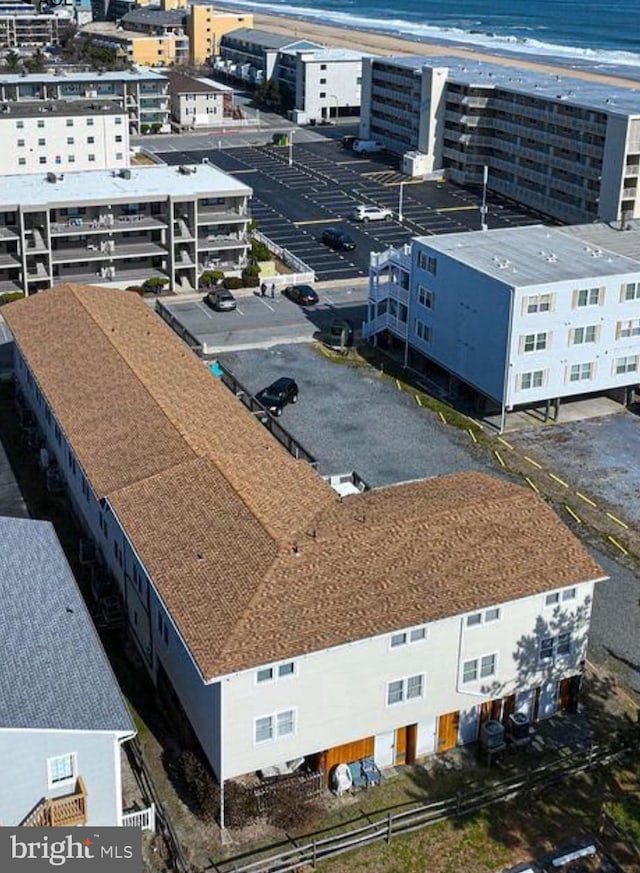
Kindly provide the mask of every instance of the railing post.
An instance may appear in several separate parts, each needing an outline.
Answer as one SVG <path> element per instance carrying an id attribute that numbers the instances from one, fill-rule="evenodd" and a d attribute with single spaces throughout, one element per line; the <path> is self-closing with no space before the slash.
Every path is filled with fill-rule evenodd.
<path id="1" fill-rule="evenodd" d="M 460 815 L 461 806 L 462 800 L 462 796 L 461 791 L 458 790 L 456 796 L 456 816 L 459 817 Z"/>
<path id="2" fill-rule="evenodd" d="M 388 813 L 387 828 L 387 835 L 386 840 L 388 844 L 390 843 L 392 832 L 393 817 L 391 812 Z"/>
<path id="3" fill-rule="evenodd" d="M 314 837 L 312 844 L 312 858 L 311 865 L 314 870 L 316 867 L 316 862 L 317 858 L 316 853 L 316 841 Z"/>

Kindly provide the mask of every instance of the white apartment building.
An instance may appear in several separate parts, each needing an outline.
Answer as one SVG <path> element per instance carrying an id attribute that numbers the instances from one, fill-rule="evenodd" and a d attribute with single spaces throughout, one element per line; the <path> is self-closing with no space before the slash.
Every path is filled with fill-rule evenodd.
<path id="1" fill-rule="evenodd" d="M 130 169 L 0 176 L 0 291 L 22 290 L 28 295 L 63 280 L 78 282 L 136 284 L 152 276 L 168 277 L 171 286 L 196 289 L 200 273 L 209 268 L 221 266 L 232 269 L 244 266 L 246 259 L 250 188 L 209 164 L 171 167 L 163 165 Z"/>
<path id="2" fill-rule="evenodd" d="M 130 162 L 128 114 L 115 103 L 74 101 L 45 101 L 34 104 L 17 104 L 7 103 L 0 105 L 0 137 L 6 148 L 0 153 L 0 175 L 93 170 L 128 168 Z"/>
<path id="3" fill-rule="evenodd" d="M 624 400 L 626 390 L 640 383 L 640 261 L 597 246 L 561 229 L 533 226 L 416 238 L 410 247 L 371 256 L 369 316 L 364 333 L 374 341 L 386 332 L 404 346 L 406 364 L 425 373 L 434 364 L 505 411 L 514 407 L 553 402 L 557 409 L 561 398 L 614 391 Z"/>
<path id="4" fill-rule="evenodd" d="M 44 47 L 57 44 L 60 29 L 65 23 L 65 16 L 60 16 L 52 11 L 45 13 L 40 12 L 36 5 L 19 0 L 4 2 L 0 2 L 0 49 L 14 49 Z"/>
<path id="5" fill-rule="evenodd" d="M 455 182 L 480 184 L 487 166 L 489 188 L 542 213 L 568 223 L 602 220 L 628 220 L 640 216 L 639 179 L 640 169 L 640 92 L 636 89 L 556 75 L 447 56 L 428 57 L 376 58 L 363 62 L 363 91 L 360 136 L 381 141 L 391 150 L 412 156 L 416 175 L 442 169 Z"/>
<path id="6" fill-rule="evenodd" d="M 135 134 L 140 133 L 143 124 L 162 132 L 171 131 L 168 82 L 165 76 L 151 70 L 132 68 L 124 71 L 56 73 L 0 74 L 0 102 L 23 103 L 30 105 L 37 101 L 106 101 L 116 104 L 129 115 L 130 133 Z"/>
<path id="7" fill-rule="evenodd" d="M 505 717 L 517 709 L 537 721 L 565 707 L 576 709 L 595 584 L 605 576 L 601 568 L 552 510 L 530 489 L 474 471 L 339 497 L 310 465 L 292 456 L 136 295 L 68 284 L 6 306 L 3 311 L 15 342 L 15 377 L 21 403 L 32 411 L 43 444 L 66 484 L 69 499 L 112 574 L 134 641 L 173 718 L 188 720 L 220 781 L 299 758 L 328 775 L 336 764 L 372 755 L 381 767 L 404 763 L 475 740 L 483 719 Z"/>
<path id="8" fill-rule="evenodd" d="M 343 115 L 358 115 L 360 110 L 362 73 L 362 59 L 367 56 L 359 51 L 347 49 L 300 49 L 295 47 L 282 49 L 279 54 L 275 72 L 280 82 L 286 84 L 295 96 L 295 106 L 291 118 L 298 124 L 327 120 Z"/>
<path id="9" fill-rule="evenodd" d="M 225 86 L 217 86 L 203 79 L 190 77 L 171 69 L 167 74 L 169 82 L 171 113 L 173 121 L 181 128 L 187 129 L 223 127 L 226 122 L 233 122 L 234 112 L 233 90 Z"/>

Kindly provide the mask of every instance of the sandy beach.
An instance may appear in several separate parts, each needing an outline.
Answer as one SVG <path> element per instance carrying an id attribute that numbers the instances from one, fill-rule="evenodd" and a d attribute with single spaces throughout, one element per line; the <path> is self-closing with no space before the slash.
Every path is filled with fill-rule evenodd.
<path id="1" fill-rule="evenodd" d="M 565 67 L 527 59 L 524 55 L 518 58 L 494 55 L 487 51 L 436 43 L 409 40 L 380 33 L 323 25 L 312 21 L 265 14 L 254 10 L 254 27 L 297 38 L 303 38 L 329 46 L 350 48 L 377 55 L 452 55 L 499 64 L 509 67 L 519 67 L 567 77 L 578 78 L 621 86 L 638 88 L 638 81 L 611 75 L 602 75 L 581 70 L 570 70 Z M 225 4 L 225 8 L 233 8 L 232 4 Z M 245 8 L 237 11 L 249 11 Z"/>

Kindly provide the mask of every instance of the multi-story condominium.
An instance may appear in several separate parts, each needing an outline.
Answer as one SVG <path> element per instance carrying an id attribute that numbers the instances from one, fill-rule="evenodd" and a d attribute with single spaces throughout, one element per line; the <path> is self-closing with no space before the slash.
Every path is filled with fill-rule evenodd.
<path id="1" fill-rule="evenodd" d="M 517 709 L 535 721 L 577 704 L 595 584 L 605 576 L 600 566 L 534 491 L 475 471 L 341 497 L 304 461 L 295 459 L 136 295 L 67 284 L 2 308 L 15 342 L 15 376 L 19 395 L 37 420 L 41 440 L 65 481 L 70 501 L 111 572 L 140 655 L 174 719 L 189 722 L 220 781 L 302 758 L 328 775 L 336 764 L 373 756 L 380 767 L 404 763 L 475 740 L 484 718 L 506 718 Z"/>
<path id="2" fill-rule="evenodd" d="M 3 603 L 0 622 L 4 654 L 0 661 L 1 702 L 0 711 L 0 757 L 5 775 L 0 786 L 0 819 L 4 826 L 71 827 L 80 825 L 118 826 L 129 823 L 123 813 L 121 763 L 121 745 L 135 736 L 135 727 L 52 525 L 48 522 L 0 517 L 0 596 Z"/>
<path id="3" fill-rule="evenodd" d="M 251 189 L 209 164 L 177 167 L 159 166 L 118 170 L 59 174 L 55 172 L 0 177 L 0 291 L 23 290 L 27 295 L 61 280 L 106 283 L 132 284 L 153 276 L 167 277 L 176 288 L 196 288 L 201 272 L 210 267 L 236 268 L 245 265 L 247 247 L 248 201 Z"/>
<path id="4" fill-rule="evenodd" d="M 174 122 L 182 128 L 207 128 L 222 127 L 226 123 L 233 122 L 234 112 L 233 90 L 225 86 L 221 87 L 201 78 L 192 78 L 172 69 L 166 74 L 169 80 L 171 113 Z"/>
<path id="5" fill-rule="evenodd" d="M 111 22 L 93 22 L 82 31 L 89 35 L 94 43 L 114 50 L 116 56 L 129 61 L 130 63 L 147 67 L 164 67 L 188 63 L 189 58 L 189 47 L 188 38 L 181 28 L 163 30 L 155 28 L 143 33 L 139 29 L 117 25 Z M 182 17 L 180 13 L 168 12 L 159 12 L 160 15 L 169 17 L 177 14 L 180 21 Z M 138 12 L 130 13 L 137 16 Z"/>
<path id="6" fill-rule="evenodd" d="M 568 223 L 595 220 L 626 220 L 640 215 L 638 178 L 640 173 L 640 93 L 635 89 L 477 61 L 444 56 L 372 59 L 363 63 L 363 109 L 361 115 L 361 136 L 381 141 L 392 151 L 418 154 L 419 173 L 445 169 L 449 178 L 462 183 L 481 183 L 487 166 L 489 188 L 538 211 Z"/>
<path id="7" fill-rule="evenodd" d="M 0 49 L 8 49 L 44 47 L 50 45 L 56 45 L 58 41 L 60 28 L 65 25 L 65 20 L 52 12 L 48 13 L 40 13 L 35 5 L 19 0 L 15 2 L 0 2 Z"/>
<path id="8" fill-rule="evenodd" d="M 171 128 L 167 77 L 150 70 L 129 69 L 125 71 L 56 73 L 0 74 L 0 102 L 14 101 L 29 104 L 35 101 L 68 100 L 105 100 L 116 104 L 128 113 L 131 134 L 140 133 L 144 129 L 158 128 L 158 132 L 169 132 Z"/>
<path id="9" fill-rule="evenodd" d="M 239 28 L 253 28 L 253 14 L 249 12 L 228 10 L 218 11 L 211 5 L 193 4 L 189 8 L 189 15 L 187 21 L 187 28 L 190 46 L 190 63 L 198 65 L 206 62 L 219 55 L 221 39 L 224 35 Z"/>
<path id="10" fill-rule="evenodd" d="M 361 52 L 348 49 L 334 49 L 306 50 L 294 47 L 286 47 L 279 52 L 275 74 L 281 85 L 286 85 L 294 97 L 293 120 L 299 124 L 318 122 L 343 115 L 359 115 L 361 98 L 362 60 L 365 55 Z"/>
<path id="11" fill-rule="evenodd" d="M 374 341 L 386 332 L 405 347 L 405 364 L 423 373 L 434 365 L 473 389 L 504 412 L 514 407 L 553 402 L 557 410 L 560 398 L 611 391 L 624 398 L 626 389 L 640 382 L 640 261 L 594 245 L 560 229 L 534 226 L 415 238 L 409 247 L 371 255 L 369 309 L 365 335 Z"/>
<path id="12" fill-rule="evenodd" d="M 58 172 L 125 168 L 129 166 L 129 131 L 128 114 L 114 102 L 78 101 L 40 101 L 36 103 L 0 103 L 0 136 L 6 147 L 0 154 L 0 176 L 51 171 Z"/>
<path id="13" fill-rule="evenodd" d="M 253 83 L 259 83 L 278 76 L 276 68 L 280 54 L 284 49 L 308 51 L 313 50 L 322 50 L 325 46 L 305 40 L 291 40 L 290 37 L 267 31 L 243 26 L 222 36 L 220 43 L 220 58 L 215 67 L 224 71 L 236 78 Z M 291 88 L 291 82 L 286 82 Z"/>

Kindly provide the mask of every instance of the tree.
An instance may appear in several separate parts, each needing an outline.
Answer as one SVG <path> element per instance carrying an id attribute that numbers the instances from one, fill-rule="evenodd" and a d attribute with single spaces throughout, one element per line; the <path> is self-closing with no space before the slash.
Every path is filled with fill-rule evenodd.
<path id="1" fill-rule="evenodd" d="M 6 54 L 4 61 L 6 67 L 9 72 L 15 73 L 20 71 L 22 64 L 22 60 L 19 54 L 16 51 L 12 50 Z"/>
<path id="2" fill-rule="evenodd" d="M 43 72 L 46 68 L 46 59 L 42 50 L 38 47 L 33 55 L 25 61 L 25 67 L 29 72 L 34 73 Z"/>
<path id="3" fill-rule="evenodd" d="M 219 270 L 205 270 L 200 277 L 199 284 L 203 287 L 211 287 L 215 285 L 223 279 L 224 279 L 224 272 Z"/>

